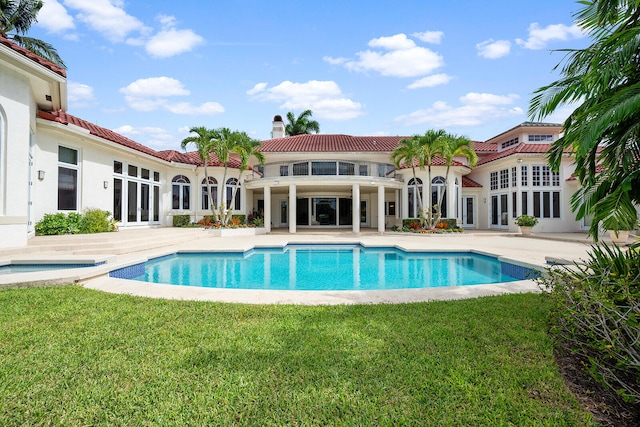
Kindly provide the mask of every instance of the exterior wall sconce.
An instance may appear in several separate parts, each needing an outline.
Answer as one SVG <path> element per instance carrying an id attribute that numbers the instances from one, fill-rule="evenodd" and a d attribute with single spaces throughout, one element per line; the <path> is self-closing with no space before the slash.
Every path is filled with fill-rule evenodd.
<path id="1" fill-rule="evenodd" d="M 107 189 L 108 187 L 109 182 L 107 181 L 103 181 L 103 185 L 104 189 Z"/>
<path id="2" fill-rule="evenodd" d="M 43 180 L 44 180 L 45 175 L 45 171 L 43 170 L 38 170 L 37 173 L 38 180 L 42 181 Z"/>

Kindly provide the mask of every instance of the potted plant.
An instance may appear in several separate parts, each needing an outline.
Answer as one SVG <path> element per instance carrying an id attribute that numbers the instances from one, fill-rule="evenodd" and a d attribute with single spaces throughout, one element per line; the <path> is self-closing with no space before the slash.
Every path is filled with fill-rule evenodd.
<path id="1" fill-rule="evenodd" d="M 602 227 L 609 232 L 608 233 L 612 242 L 616 244 L 625 244 L 628 242 L 630 231 L 636 227 L 638 223 L 637 217 L 631 217 L 624 215 L 615 215 L 611 214 L 602 221 Z"/>
<path id="2" fill-rule="evenodd" d="M 516 218 L 515 222 L 520 228 L 522 235 L 530 235 L 533 227 L 538 223 L 538 219 L 536 217 L 524 214 L 526 215 L 521 215 Z"/>

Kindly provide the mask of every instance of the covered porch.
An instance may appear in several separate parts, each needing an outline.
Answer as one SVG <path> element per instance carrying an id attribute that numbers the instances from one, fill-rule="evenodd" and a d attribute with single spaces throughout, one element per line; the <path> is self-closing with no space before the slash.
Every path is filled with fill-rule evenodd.
<path id="1" fill-rule="evenodd" d="M 337 229 L 358 233 L 363 229 L 374 229 L 380 232 L 402 221 L 400 211 L 403 182 L 390 178 L 352 176 L 348 177 L 338 177 L 286 176 L 250 180 L 245 183 L 247 199 L 253 201 L 253 210 L 263 214 L 266 231 L 273 229 L 288 229 L 288 233 L 296 233 L 298 229 L 310 230 Z"/>

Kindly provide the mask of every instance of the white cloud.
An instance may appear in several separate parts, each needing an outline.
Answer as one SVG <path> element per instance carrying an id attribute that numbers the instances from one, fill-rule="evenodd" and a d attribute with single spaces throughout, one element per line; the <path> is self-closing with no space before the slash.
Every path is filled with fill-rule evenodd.
<path id="1" fill-rule="evenodd" d="M 64 6 L 56 0 L 45 0 L 38 14 L 39 19 L 37 25 L 44 28 L 51 33 L 62 33 L 69 30 L 73 30 L 75 26 L 73 18 L 68 13 Z"/>
<path id="2" fill-rule="evenodd" d="M 183 84 L 178 80 L 173 78 L 162 76 L 136 80 L 124 88 L 120 89 L 120 92 L 126 95 L 144 97 L 155 97 L 176 96 L 189 95 L 190 91 L 184 88 Z"/>
<path id="3" fill-rule="evenodd" d="M 128 105 L 135 110 L 148 112 L 163 109 L 176 114 L 213 115 L 224 112 L 224 107 L 216 102 L 206 102 L 200 105 L 193 105 L 188 102 L 170 102 L 168 98 L 178 96 L 186 96 L 191 94 L 178 79 L 162 76 L 136 80 L 125 87 L 121 88 L 119 91 L 125 95 L 125 99 Z"/>
<path id="4" fill-rule="evenodd" d="M 496 40 L 490 39 L 477 44 L 476 43 L 476 47 L 478 51 L 478 56 L 480 56 L 489 59 L 495 59 L 503 57 L 510 53 L 511 46 L 511 42 L 507 40 Z"/>
<path id="5" fill-rule="evenodd" d="M 515 94 L 510 94 L 505 96 L 486 93 L 469 92 L 469 93 L 459 98 L 459 99 L 463 104 L 474 105 L 509 105 L 516 101 L 515 100 L 519 99 L 519 96 Z"/>
<path id="6" fill-rule="evenodd" d="M 144 144 L 158 150 L 162 150 L 176 147 L 177 143 L 181 138 L 175 135 L 171 131 L 158 127 L 135 127 L 127 124 L 114 129 L 113 130 L 118 133 L 131 139 Z"/>
<path id="7" fill-rule="evenodd" d="M 436 44 L 440 44 L 441 41 L 444 34 L 442 31 L 427 31 L 423 32 L 413 33 L 411 35 L 421 41 L 427 43 Z"/>
<path id="8" fill-rule="evenodd" d="M 542 29 L 538 23 L 532 23 L 528 29 L 529 36 L 527 40 L 520 39 L 516 39 L 516 42 L 522 47 L 535 50 L 544 48 L 550 42 L 556 40 L 560 40 L 564 41 L 572 39 L 578 39 L 584 37 L 584 33 L 582 31 L 577 25 L 567 26 L 563 24 L 553 24 L 543 28 Z"/>
<path id="9" fill-rule="evenodd" d="M 426 87 L 432 87 L 440 85 L 445 84 L 452 80 L 452 77 L 446 74 L 435 74 L 420 79 L 407 86 L 408 89 L 414 89 Z"/>
<path id="10" fill-rule="evenodd" d="M 160 15 L 156 18 L 164 28 L 154 35 L 149 38 L 145 43 L 145 50 L 152 56 L 162 58 L 174 56 L 186 52 L 190 51 L 196 46 L 203 43 L 204 39 L 193 31 L 189 29 L 184 29 L 180 30 L 175 28 L 176 20 L 175 16 Z"/>
<path id="11" fill-rule="evenodd" d="M 79 12 L 76 16 L 78 20 L 82 21 L 94 30 L 100 33 L 107 39 L 113 42 L 122 42 L 131 32 L 139 32 L 146 35 L 150 30 L 140 20 L 133 16 L 128 14 L 123 8 L 124 4 L 122 0 L 64 0 L 64 5 L 69 8 L 79 10 Z"/>
<path id="12" fill-rule="evenodd" d="M 163 30 L 151 37 L 145 46 L 146 51 L 152 56 L 164 58 L 174 56 L 178 54 L 190 51 L 197 45 L 202 43 L 204 39 L 189 29 L 183 30 L 177 30 L 172 28 L 167 30 Z"/>
<path id="13" fill-rule="evenodd" d="M 347 69 L 358 72 L 374 71 L 384 76 L 403 77 L 414 77 L 428 74 L 445 64 L 442 56 L 426 48 L 418 46 L 404 34 L 400 33 L 392 36 L 375 38 L 369 41 L 368 46 L 377 50 L 370 49 L 355 53 L 356 59 L 324 57 L 325 61 L 335 65 L 344 65 Z"/>
<path id="14" fill-rule="evenodd" d="M 220 104 L 216 102 L 206 102 L 200 105 L 193 105 L 187 102 L 182 102 L 174 104 L 168 104 L 163 107 L 174 114 L 195 115 L 213 115 L 222 113 L 225 111 L 224 107 Z"/>
<path id="15" fill-rule="evenodd" d="M 343 57 L 335 58 L 328 56 L 324 56 L 322 59 L 326 62 L 327 62 L 333 65 L 341 65 L 349 61 L 349 59 Z"/>
<path id="16" fill-rule="evenodd" d="M 265 89 L 268 85 L 268 83 L 264 82 L 256 84 L 252 89 L 251 89 L 246 92 L 249 95 L 254 95 L 259 93 L 265 90 Z"/>
<path id="17" fill-rule="evenodd" d="M 93 87 L 83 84 L 77 82 L 69 81 L 67 84 L 67 99 L 69 103 L 74 108 L 84 108 L 90 106 L 93 102 L 95 100 L 93 91 Z"/>
<path id="18" fill-rule="evenodd" d="M 511 105 L 519 96 L 511 94 L 505 96 L 489 94 L 470 93 L 459 98 L 462 105 L 455 107 L 450 105 L 443 101 L 438 101 L 432 104 L 429 108 L 415 111 L 409 114 L 397 117 L 395 121 L 407 126 L 429 124 L 440 127 L 455 126 L 477 126 L 498 118 L 524 115 L 524 110 L 520 107 Z"/>
<path id="19" fill-rule="evenodd" d="M 362 105 L 346 97 L 334 81 L 321 81 L 314 80 L 304 83 L 296 83 L 289 81 L 285 81 L 276 86 L 268 88 L 266 83 L 259 83 L 246 92 L 257 100 L 264 102 L 277 102 L 281 103 L 279 108 L 287 110 L 299 110 L 311 109 L 316 117 L 320 119 L 339 120 L 348 120 L 362 115 Z"/>
<path id="20" fill-rule="evenodd" d="M 407 38 L 405 34 L 401 33 L 393 36 L 383 37 L 373 39 L 369 41 L 368 46 L 373 47 L 378 47 L 389 50 L 395 50 L 410 49 L 416 47 L 415 42 Z"/>

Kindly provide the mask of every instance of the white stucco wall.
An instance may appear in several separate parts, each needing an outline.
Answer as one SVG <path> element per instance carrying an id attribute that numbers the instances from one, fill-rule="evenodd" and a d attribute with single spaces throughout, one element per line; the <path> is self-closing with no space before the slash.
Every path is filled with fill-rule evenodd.
<path id="1" fill-rule="evenodd" d="M 0 118 L 1 122 L 0 151 L 0 247 L 25 246 L 27 241 L 28 219 L 29 161 L 29 150 L 31 127 L 31 117 L 35 115 L 33 105 L 30 84 L 26 77 L 10 69 L 2 67 L 0 74 Z"/>

